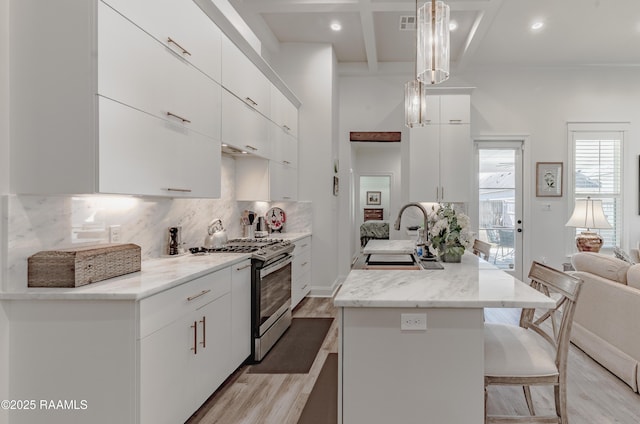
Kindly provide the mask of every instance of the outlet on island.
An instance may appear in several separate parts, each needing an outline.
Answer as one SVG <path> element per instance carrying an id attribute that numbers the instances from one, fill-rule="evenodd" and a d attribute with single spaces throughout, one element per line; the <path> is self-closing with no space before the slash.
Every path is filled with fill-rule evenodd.
<path id="1" fill-rule="evenodd" d="M 427 317 L 426 313 L 402 313 L 401 316 L 401 330 L 414 331 L 422 331 L 427 330 Z"/>

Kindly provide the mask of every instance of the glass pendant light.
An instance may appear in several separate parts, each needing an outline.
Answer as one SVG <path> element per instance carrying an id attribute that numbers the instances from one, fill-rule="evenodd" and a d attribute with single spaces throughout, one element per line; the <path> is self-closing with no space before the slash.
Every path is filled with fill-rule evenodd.
<path id="1" fill-rule="evenodd" d="M 417 51 L 418 47 L 417 26 L 418 4 L 416 0 L 416 52 L 415 71 L 416 79 L 405 84 L 405 125 L 410 128 L 423 126 L 427 123 L 426 96 L 426 87 L 417 77 L 417 59 L 418 55 Z"/>
<path id="2" fill-rule="evenodd" d="M 419 8 L 417 16 L 417 79 L 426 84 L 439 84 L 449 78 L 450 41 L 449 34 L 449 6 L 441 1 L 431 0 Z"/>
<path id="3" fill-rule="evenodd" d="M 427 123 L 426 96 L 426 85 L 417 80 L 406 82 L 405 87 L 405 125 L 410 128 L 423 126 Z"/>

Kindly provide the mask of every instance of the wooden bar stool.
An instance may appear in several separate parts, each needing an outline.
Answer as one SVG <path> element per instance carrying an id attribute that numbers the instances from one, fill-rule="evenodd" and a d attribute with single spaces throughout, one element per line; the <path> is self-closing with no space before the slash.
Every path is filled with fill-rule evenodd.
<path id="1" fill-rule="evenodd" d="M 485 340 L 485 423 L 506 422 L 512 423 L 521 422 L 568 423 L 566 399 L 566 372 L 570 335 L 575 307 L 581 287 L 582 280 L 533 261 L 529 274 L 531 286 L 556 300 L 556 306 L 553 310 L 540 311 L 537 315 L 535 309 L 522 309 L 519 326 L 486 322 L 484 328 Z M 486 411 L 487 389 L 491 385 L 522 385 L 530 416 L 518 417 L 488 416 Z M 530 385 L 550 385 L 554 386 L 556 416 L 536 416 L 531 396 Z"/>

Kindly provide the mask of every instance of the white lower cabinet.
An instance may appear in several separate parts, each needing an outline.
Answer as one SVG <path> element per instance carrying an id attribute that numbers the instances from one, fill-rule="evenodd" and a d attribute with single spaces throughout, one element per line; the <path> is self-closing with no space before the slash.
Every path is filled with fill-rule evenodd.
<path id="1" fill-rule="evenodd" d="M 10 322 L 11 399 L 38 399 L 37 409 L 9 411 L 10 424 L 59 424 L 77 422 L 97 424 L 172 424 L 185 422 L 225 380 L 250 353 L 250 276 L 248 260 L 208 274 L 141 300 L 20 300 L 6 301 Z M 76 407 L 53 411 L 40 407 L 40 400 L 75 402 Z M 242 328 L 238 339 L 233 338 L 237 328 Z"/>
<path id="2" fill-rule="evenodd" d="M 231 329 L 231 364 L 233 370 L 240 365 L 251 355 L 251 260 L 246 261 L 236 264 L 232 267 L 231 286 L 232 306 Z"/>
<path id="3" fill-rule="evenodd" d="M 295 248 L 293 252 L 292 270 L 291 307 L 293 308 L 310 292 L 311 286 L 311 237 L 309 236 L 295 242 Z"/>

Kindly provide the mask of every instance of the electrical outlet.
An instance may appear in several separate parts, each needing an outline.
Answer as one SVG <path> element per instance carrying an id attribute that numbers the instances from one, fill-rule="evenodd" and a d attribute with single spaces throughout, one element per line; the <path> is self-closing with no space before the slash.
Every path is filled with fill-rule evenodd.
<path id="1" fill-rule="evenodd" d="M 109 242 L 112 243 L 117 243 L 121 242 L 121 226 L 119 225 L 111 225 L 109 228 Z"/>
<path id="2" fill-rule="evenodd" d="M 401 315 L 401 330 L 418 331 L 427 330 L 427 317 L 426 313 L 405 313 Z"/>

